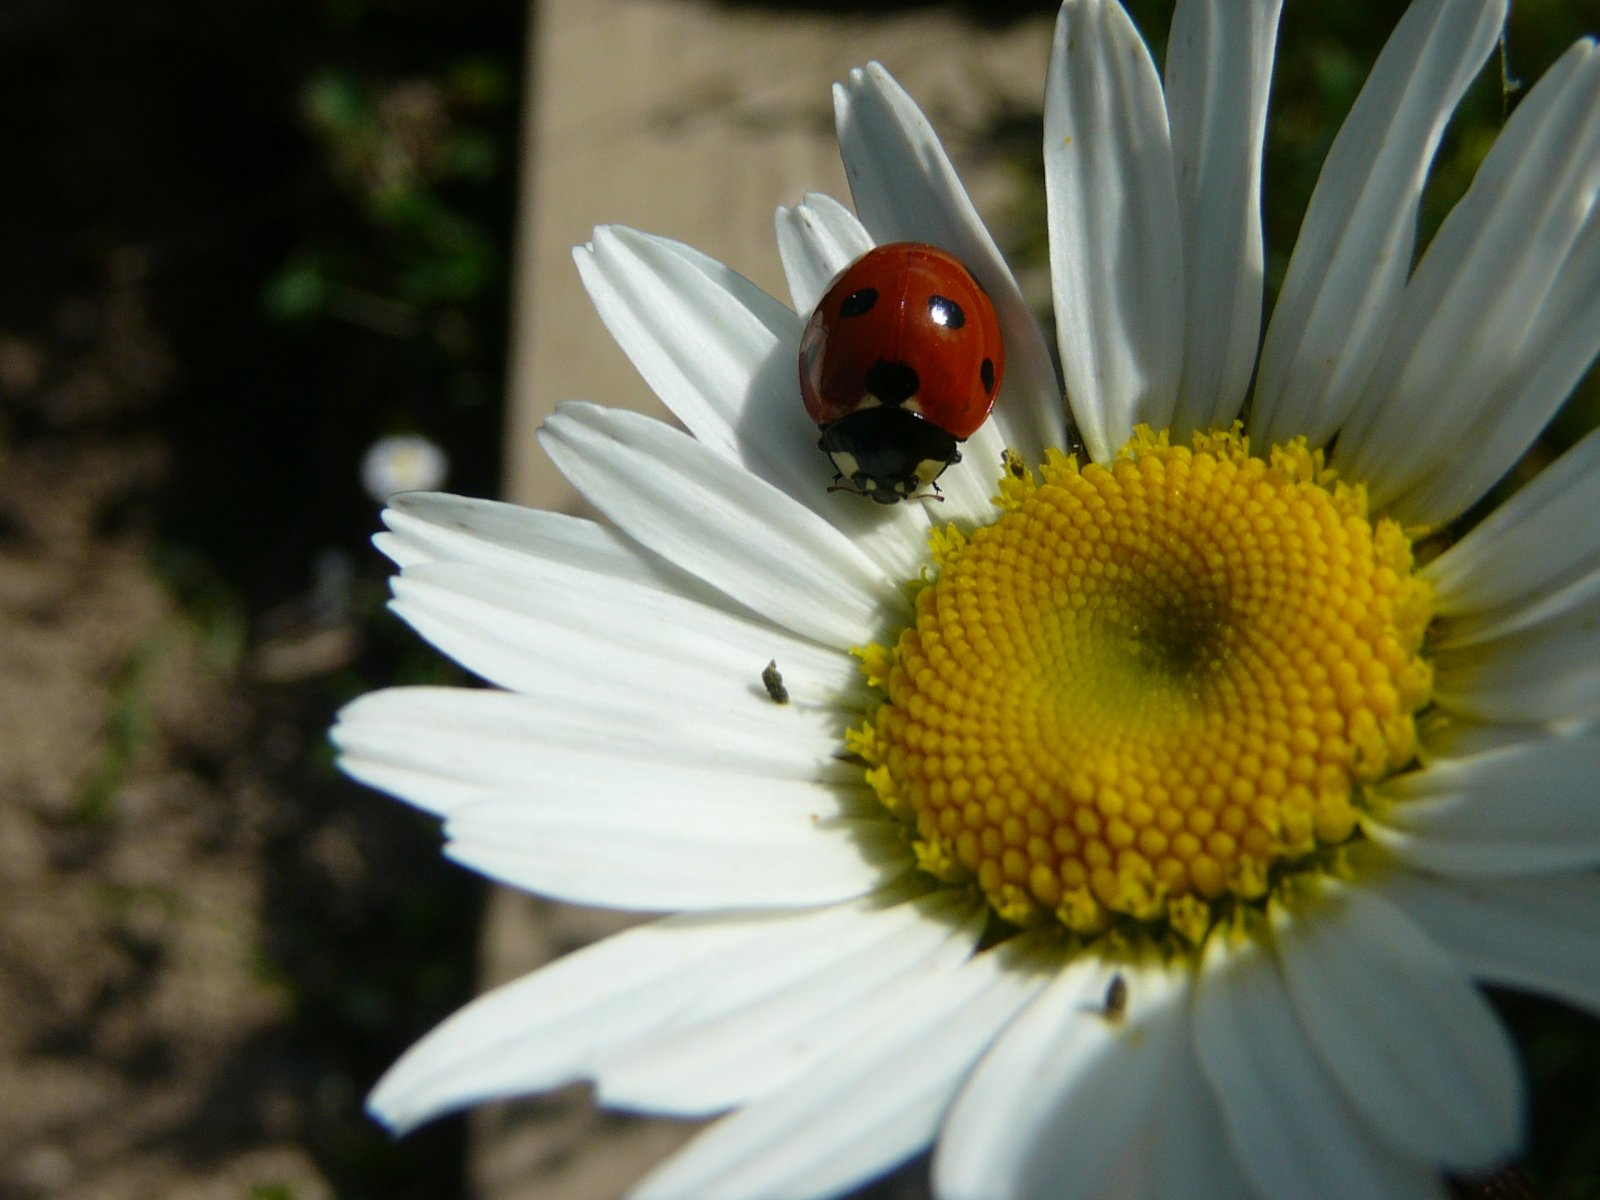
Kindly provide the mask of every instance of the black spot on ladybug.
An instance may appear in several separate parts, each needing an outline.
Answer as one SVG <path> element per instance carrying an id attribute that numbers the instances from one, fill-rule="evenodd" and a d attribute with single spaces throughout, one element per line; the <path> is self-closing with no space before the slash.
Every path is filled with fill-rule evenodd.
<path id="1" fill-rule="evenodd" d="M 920 380 L 916 371 L 904 363 L 879 359 L 866 373 L 864 381 L 867 391 L 883 405 L 897 406 L 916 395 L 920 386 Z"/>
<path id="2" fill-rule="evenodd" d="M 945 297 L 936 294 L 929 297 L 928 305 L 930 318 L 935 324 L 952 330 L 961 328 L 966 322 L 966 315 L 958 303 Z"/>
<path id="3" fill-rule="evenodd" d="M 982 360 L 980 367 L 980 378 L 986 394 L 992 395 L 995 388 L 995 368 L 993 360 L 987 357 Z"/>
<path id="4" fill-rule="evenodd" d="M 840 315 L 846 318 L 864 315 L 872 309 L 878 300 L 878 292 L 876 288 L 868 287 L 857 290 L 847 296 L 841 304 Z"/>

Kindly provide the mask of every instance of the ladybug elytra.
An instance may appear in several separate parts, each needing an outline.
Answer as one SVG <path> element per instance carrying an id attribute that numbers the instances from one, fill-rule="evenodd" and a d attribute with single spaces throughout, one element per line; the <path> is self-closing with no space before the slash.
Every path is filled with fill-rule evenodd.
<path id="1" fill-rule="evenodd" d="M 998 320 L 987 294 L 961 261 L 934 246 L 906 241 L 876 247 L 846 267 L 832 283 L 806 325 L 800 344 L 799 375 L 806 411 L 822 430 L 818 445 L 835 467 L 835 487 L 858 492 L 888 505 L 930 486 L 960 456 L 958 446 L 987 420 L 1003 377 L 1004 357 Z"/>

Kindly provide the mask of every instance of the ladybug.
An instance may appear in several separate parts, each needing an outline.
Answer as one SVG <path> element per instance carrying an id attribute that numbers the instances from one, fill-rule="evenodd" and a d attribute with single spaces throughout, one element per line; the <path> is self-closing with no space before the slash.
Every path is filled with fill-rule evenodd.
<path id="1" fill-rule="evenodd" d="M 820 428 L 819 447 L 835 467 L 833 490 L 851 490 L 888 505 L 930 486 L 937 496 L 936 478 L 960 457 L 958 446 L 987 420 L 1003 377 L 1004 359 L 998 319 L 986 292 L 960 260 L 929 244 L 905 242 L 877 246 L 845 268 L 834 280 L 807 323 L 799 347 L 799 378 L 806 411 Z"/>

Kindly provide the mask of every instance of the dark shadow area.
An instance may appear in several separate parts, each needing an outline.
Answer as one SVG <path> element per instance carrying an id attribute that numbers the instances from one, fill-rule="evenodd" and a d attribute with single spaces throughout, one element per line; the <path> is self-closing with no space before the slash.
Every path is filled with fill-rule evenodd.
<path id="1" fill-rule="evenodd" d="M 0 991 L 8 1016 L 0 1123 L 0 1194 L 21 1199 L 69 1194 L 186 1195 L 203 1180 L 250 1200 L 446 1200 L 461 1195 L 464 1135 L 457 1121 L 394 1143 L 360 1108 L 365 1091 L 415 1037 L 471 994 L 479 889 L 439 856 L 436 824 L 337 775 L 324 733 L 340 703 L 382 683 L 440 681 L 448 670 L 383 611 L 387 566 L 367 544 L 378 518 L 359 471 L 366 448 L 389 432 L 423 433 L 448 455 L 450 487 L 493 495 L 500 444 L 505 282 L 525 5 L 498 0 L 151 0 L 14 0 L 0 9 L 0 78 L 12 117 L 2 134 L 9 183 L 0 192 L 0 627 L 8 736 L 0 830 L 8 889 L 0 926 Z"/>

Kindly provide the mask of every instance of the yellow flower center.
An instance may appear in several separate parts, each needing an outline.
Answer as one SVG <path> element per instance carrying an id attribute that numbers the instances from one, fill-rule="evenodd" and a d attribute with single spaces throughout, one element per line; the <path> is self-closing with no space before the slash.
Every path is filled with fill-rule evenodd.
<path id="1" fill-rule="evenodd" d="M 1113 462 L 1096 466 L 1053 453 L 1037 480 L 1016 462 L 1000 487 L 1001 517 L 967 537 L 950 527 L 932 537 L 936 578 L 917 593 L 915 621 L 892 646 L 861 647 L 864 669 L 886 699 L 849 741 L 882 802 L 912 825 L 920 864 L 944 880 L 975 879 L 1001 917 L 1020 926 L 1052 915 L 1078 934 L 1094 934 L 1126 921 L 1198 941 L 1224 904 L 1262 899 L 1289 873 L 1327 867 L 1333 851 L 1352 838 L 1370 785 L 1407 765 L 1415 755 L 1415 712 L 1428 700 L 1432 674 L 1419 652 L 1432 594 L 1413 574 L 1411 544 L 1393 520 L 1369 518 L 1364 490 L 1339 482 L 1302 440 L 1255 458 L 1239 431 L 1204 433 L 1180 447 L 1141 428 Z"/>

